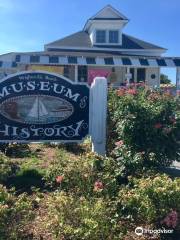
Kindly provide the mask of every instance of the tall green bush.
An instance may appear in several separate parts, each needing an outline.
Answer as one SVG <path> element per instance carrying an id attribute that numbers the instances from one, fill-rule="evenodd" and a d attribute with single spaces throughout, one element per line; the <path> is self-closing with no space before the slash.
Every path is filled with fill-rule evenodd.
<path id="1" fill-rule="evenodd" d="M 158 90 L 152 90 L 141 86 L 137 88 L 130 86 L 129 88 L 109 91 L 109 101 L 108 105 L 109 109 L 109 130 L 108 145 L 111 150 L 115 147 L 115 143 L 121 140 L 123 141 L 129 151 L 134 155 L 138 153 L 143 153 L 144 162 L 142 163 L 150 166 L 167 166 L 171 165 L 173 161 L 180 161 L 180 146 L 179 142 L 180 138 L 180 105 L 179 99 L 172 96 L 167 93 L 163 93 Z M 119 156 L 117 151 L 116 153 L 117 157 Z"/>

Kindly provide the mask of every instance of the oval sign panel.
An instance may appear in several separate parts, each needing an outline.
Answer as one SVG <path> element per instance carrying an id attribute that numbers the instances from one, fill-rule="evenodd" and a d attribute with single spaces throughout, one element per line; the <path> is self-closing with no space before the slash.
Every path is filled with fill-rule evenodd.
<path id="1" fill-rule="evenodd" d="M 60 122 L 66 119 L 72 115 L 74 111 L 73 105 L 67 101 L 61 98 L 53 97 L 55 96 L 37 95 L 30 95 L 28 96 L 22 96 L 18 97 L 10 98 L 2 103 L 0 106 L 0 113 L 4 116 L 10 120 L 21 123 L 36 124 L 46 124 L 51 123 Z"/>
<path id="2" fill-rule="evenodd" d="M 89 132 L 89 87 L 85 84 L 75 84 L 62 76 L 46 72 L 37 71 L 39 72 L 22 72 L 10 76 L 0 81 L 0 142 L 11 142 L 50 141 L 60 141 L 67 142 L 65 141 L 73 142 L 82 140 Z"/>

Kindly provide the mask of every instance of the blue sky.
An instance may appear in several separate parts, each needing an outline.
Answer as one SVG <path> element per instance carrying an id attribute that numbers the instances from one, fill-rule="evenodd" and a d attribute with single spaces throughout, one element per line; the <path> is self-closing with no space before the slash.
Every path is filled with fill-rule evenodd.
<path id="1" fill-rule="evenodd" d="M 124 32 L 139 38 L 159 45 L 168 49 L 166 56 L 180 56 L 180 29 L 179 25 L 180 21 L 180 0 L 94 0 L 32 0 L 28 1 L 24 0 L 0 0 L 0 54 L 15 51 L 36 51 L 43 50 L 43 45 L 49 42 L 56 40 L 74 32 L 78 31 L 82 29 L 87 19 L 93 15 L 107 4 L 110 4 L 116 8 L 130 19 L 129 24 L 125 27 Z M 175 70 L 168 70 L 164 71 L 175 81 Z"/>

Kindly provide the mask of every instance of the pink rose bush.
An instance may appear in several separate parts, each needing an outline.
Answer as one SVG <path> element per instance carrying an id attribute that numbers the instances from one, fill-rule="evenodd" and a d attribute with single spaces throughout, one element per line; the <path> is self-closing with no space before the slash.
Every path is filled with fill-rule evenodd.
<path id="1" fill-rule="evenodd" d="M 134 159 L 133 154 L 137 160 L 136 154 L 145 151 L 143 167 L 145 165 L 154 167 L 171 165 L 172 161 L 180 161 L 179 143 L 180 121 L 180 117 L 178 107 L 180 105 L 179 100 L 171 95 L 168 95 L 159 90 L 153 90 L 145 86 L 139 86 L 136 84 L 132 84 L 115 91 L 110 89 L 109 96 L 108 114 L 109 125 L 108 127 L 109 131 L 108 146 L 112 151 L 116 148 L 126 148 L 126 151 L 131 152 L 131 158 Z M 117 158 L 121 157 L 118 153 Z M 153 153 L 153 162 L 151 157 Z"/>
<path id="2" fill-rule="evenodd" d="M 164 224 L 168 227 L 170 227 L 175 228 L 177 226 L 178 222 L 178 215 L 177 211 L 174 211 L 174 210 L 170 212 L 161 222 L 161 224 Z"/>

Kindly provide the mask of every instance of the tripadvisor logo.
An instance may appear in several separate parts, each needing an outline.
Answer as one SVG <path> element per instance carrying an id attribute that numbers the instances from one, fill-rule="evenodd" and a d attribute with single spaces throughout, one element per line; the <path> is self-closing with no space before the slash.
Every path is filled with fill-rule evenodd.
<path id="1" fill-rule="evenodd" d="M 135 234 L 139 236 L 142 236 L 144 234 L 150 234 L 154 235 L 161 234 L 169 234 L 173 233 L 174 230 L 172 229 L 163 229 L 165 228 L 161 229 L 148 229 L 141 227 L 137 227 L 135 230 Z"/>
<path id="2" fill-rule="evenodd" d="M 141 236 L 143 235 L 143 228 L 141 227 L 137 227 L 135 230 L 136 235 Z"/>

